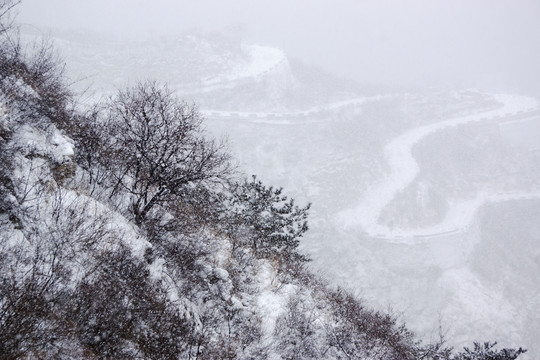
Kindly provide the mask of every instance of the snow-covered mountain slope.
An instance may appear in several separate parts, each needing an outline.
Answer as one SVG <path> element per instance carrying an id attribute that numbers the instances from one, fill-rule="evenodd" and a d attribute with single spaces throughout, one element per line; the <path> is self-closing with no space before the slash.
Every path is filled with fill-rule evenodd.
<path id="1" fill-rule="evenodd" d="M 496 185 L 475 181 L 474 186 L 481 191 L 460 192 L 461 184 L 448 182 L 443 189 L 432 184 L 429 191 L 438 193 L 445 205 L 435 211 L 439 214 L 428 226 L 412 223 L 403 229 L 396 218 L 408 213 L 421 195 L 413 193 L 412 203 L 404 202 L 386 218 L 384 225 L 379 223 L 381 215 L 397 196 L 414 184 L 432 182 L 412 155 L 413 147 L 437 132 L 442 137 L 452 129 L 465 128 L 471 123 L 498 124 L 536 111 L 537 100 L 521 96 L 480 94 L 475 102 L 467 103 L 468 92 L 453 98 L 437 99 L 426 96 L 409 97 L 401 96 L 374 98 L 373 102 L 340 108 L 331 103 L 325 105 L 331 110 L 322 114 L 305 115 L 301 112 L 283 113 L 266 113 L 222 111 L 207 112 L 217 132 L 228 134 L 243 164 L 248 170 L 294 190 L 297 196 L 314 202 L 313 232 L 304 244 L 304 249 L 314 255 L 314 266 L 335 281 L 356 289 L 366 298 L 384 308 L 390 303 L 421 333 L 429 338 L 438 327 L 438 320 L 453 336 L 457 345 L 464 344 L 467 338 L 495 338 L 505 344 L 522 343 L 534 349 L 534 342 L 527 340 L 535 337 L 525 319 L 530 318 L 529 299 L 517 302 L 500 293 L 500 288 L 483 282 L 481 276 L 470 267 L 477 255 L 476 249 L 486 243 L 486 221 L 481 227 L 478 222 L 483 207 L 492 203 L 538 200 L 539 183 L 521 189 L 520 184 L 525 179 L 531 179 L 537 168 L 529 160 L 534 154 L 520 155 L 520 150 L 505 147 L 506 156 L 517 157 L 529 163 L 521 173 L 523 165 L 504 158 L 496 172 L 516 173 L 517 177 L 508 176 Z M 475 156 L 479 173 L 488 178 L 490 173 L 483 170 L 482 157 Z M 540 290 L 539 284 L 532 280 L 525 286 Z M 485 133 L 486 141 L 499 141 Z M 419 212 L 431 212 L 430 208 L 418 208 Z M 390 134 L 401 126 L 403 133 Z M 407 114 L 414 109 L 416 118 Z M 462 327 L 451 324 L 468 324 Z M 453 145 L 444 143 L 445 148 Z"/>
<path id="2" fill-rule="evenodd" d="M 493 228 L 485 207 L 500 206 L 511 211 L 521 204 L 535 201 L 540 186 L 533 176 L 538 169 L 535 154 L 505 146 L 497 156 L 482 151 L 499 140 L 489 126 L 509 121 L 520 110 L 529 111 L 536 106 L 534 101 L 520 96 L 500 96 L 472 90 L 430 93 L 371 96 L 349 89 L 307 92 L 280 51 L 261 47 L 244 47 L 234 44 L 223 49 L 202 40 L 201 45 L 190 45 L 196 55 L 199 49 L 213 49 L 212 65 L 194 66 L 193 78 L 181 76 L 170 69 L 187 69 L 176 64 L 182 45 L 172 49 L 162 48 L 163 62 L 152 62 L 150 76 L 161 73 L 185 96 L 195 100 L 208 118 L 208 128 L 213 134 L 229 136 L 232 149 L 246 173 L 254 173 L 264 180 L 289 189 L 298 200 L 313 202 L 311 228 L 301 247 L 314 258 L 312 266 L 335 284 L 343 284 L 356 291 L 372 305 L 385 310 L 389 304 L 421 334 L 428 338 L 442 325 L 458 345 L 472 339 L 492 339 L 506 345 L 526 345 L 534 359 L 534 339 L 538 334 L 537 327 L 530 326 L 532 297 L 515 298 L 501 290 L 502 282 L 486 281 L 486 268 L 506 259 L 499 254 L 495 257 L 488 251 Z M 129 81 L 128 68 L 120 59 L 127 58 L 120 48 L 104 74 L 114 73 L 118 83 Z M 514 279 L 522 277 L 521 287 L 540 292 L 540 284 L 529 277 L 523 267 L 510 266 Z M 468 167 L 463 170 L 457 165 L 463 163 L 456 138 L 467 142 L 466 154 Z M 535 266 L 535 252 L 519 253 L 520 261 Z M 535 243 L 539 232 L 531 231 L 515 242 Z M 281 302 L 270 297 L 258 305 L 267 309 L 279 307 Z M 473 174 L 472 180 L 451 175 L 456 168 Z M 137 69 L 144 69 L 148 55 L 138 57 Z M 491 178 L 495 172 L 510 174 L 495 181 Z M 76 73 L 78 64 L 70 58 L 71 65 Z M 335 83 L 328 82 L 327 88 L 332 89 Z M 126 69 L 117 72 L 120 63 Z M 266 55 L 268 60 L 257 59 Z"/>
<path id="3" fill-rule="evenodd" d="M 385 115 L 389 100 L 399 104 L 400 96 L 347 110 L 350 115 L 331 113 L 314 119 L 307 125 L 308 120 L 284 114 L 274 118 L 240 114 L 226 118 L 211 117 L 222 133 L 228 133 L 243 164 L 248 170 L 294 190 L 297 196 L 314 202 L 312 230 L 303 247 L 315 257 L 314 266 L 332 280 L 356 289 L 374 304 L 386 309 L 389 304 L 402 313 L 406 320 L 428 338 L 436 331 L 440 319 L 442 327 L 455 336 L 456 344 L 464 344 L 467 338 L 493 338 L 505 344 L 523 343 L 534 351 L 534 343 L 529 340 L 535 337 L 526 319 L 530 317 L 529 297 L 517 302 L 500 293 L 500 287 L 484 283 L 481 277 L 471 266 L 479 255 L 477 249 L 488 241 L 489 221 L 479 224 L 479 218 L 485 205 L 507 201 L 511 204 L 538 199 L 538 182 L 523 189 L 519 184 L 526 179 L 532 179 L 537 167 L 532 166 L 532 154 L 522 155 L 519 150 L 507 148 L 502 152 L 529 163 L 521 171 L 513 170 L 524 166 L 502 159 L 497 172 L 516 173 L 487 188 L 481 182 L 474 185 L 484 191 L 460 192 L 461 184 L 447 183 L 443 189 L 432 184 L 430 192 L 439 192 L 446 204 L 437 220 L 426 226 L 412 223 L 408 228 L 401 228 L 397 219 L 393 227 L 377 225 L 383 209 L 413 182 L 433 182 L 411 153 L 411 148 L 438 131 L 443 140 L 449 129 L 469 126 L 469 121 L 494 124 L 512 119 L 517 111 L 534 109 L 536 102 L 522 97 L 493 97 L 485 93 L 484 99 L 516 100 L 514 108 L 474 106 L 455 111 L 458 116 L 452 119 L 451 111 L 443 117 L 433 116 L 433 124 L 420 125 L 395 136 L 377 138 L 380 133 L 373 132 L 385 117 L 390 121 L 397 116 L 407 119 L 407 112 L 402 110 L 397 114 Z M 364 216 L 342 218 L 366 196 L 375 198 L 376 203 L 366 207 Z M 391 216 L 406 215 L 418 200 L 418 194 L 413 193 L 412 203 L 403 202 Z M 383 144 L 395 144 L 392 162 L 386 162 L 389 152 Z M 421 97 L 407 99 L 407 108 L 415 108 Z M 537 281 L 531 280 L 525 287 L 540 289 Z M 482 175 L 484 159 L 480 157 L 476 165 Z M 448 103 L 439 105 L 441 110 L 452 107 L 450 97 Z M 366 228 L 349 226 L 355 224 L 367 224 Z M 474 289 L 477 293 L 473 296 L 465 296 Z M 440 143 L 445 147 L 452 147 L 451 143 Z M 387 188 L 389 183 L 400 185 Z M 483 171 L 483 178 L 491 174 Z M 246 149 L 257 149 L 247 154 Z M 419 212 L 432 210 L 419 208 Z"/>
<path id="4" fill-rule="evenodd" d="M 278 49 L 274 48 L 257 45 L 241 45 L 240 52 L 245 56 L 239 61 L 212 78 L 205 78 L 193 83 L 180 83 L 176 86 L 178 90 L 188 92 L 206 92 L 216 90 L 232 89 L 250 81 L 261 81 L 265 78 L 271 78 L 276 86 L 285 87 L 290 86 L 293 81 L 287 59 L 284 53 Z"/>
<path id="5" fill-rule="evenodd" d="M 236 112 L 264 112 L 269 113 L 314 110 L 324 104 L 346 101 L 359 96 L 353 89 L 361 87 L 320 73 L 320 69 L 312 69 L 295 61 L 293 65 L 283 51 L 272 47 L 253 44 L 243 44 L 239 40 L 217 33 L 195 33 L 144 40 L 127 40 L 108 35 L 86 32 L 50 30 L 48 37 L 65 59 L 67 72 L 73 82 L 74 88 L 82 93 L 87 101 L 94 101 L 105 95 L 113 94 L 118 88 L 147 79 L 165 82 L 185 99 L 194 100 L 203 110 L 224 110 Z M 22 27 L 23 39 L 30 41 L 40 39 L 42 35 L 31 28 Z M 332 87 L 326 86 L 330 80 L 334 82 Z"/>
<path id="6" fill-rule="evenodd" d="M 17 77 L 17 70 L 0 79 L 0 358 L 50 358 L 69 359 L 92 358 L 202 358 L 277 359 L 298 357 L 302 358 L 335 359 L 345 356 L 414 359 L 424 351 L 407 329 L 399 326 L 392 316 L 369 310 L 347 292 L 333 290 L 307 271 L 299 253 L 287 251 L 257 232 L 261 228 L 250 221 L 259 221 L 273 230 L 265 236 L 290 236 L 296 226 L 283 217 L 282 229 L 271 222 L 300 209 L 296 206 L 273 208 L 286 201 L 278 190 L 267 206 L 256 194 L 242 192 L 239 198 L 224 189 L 235 180 L 231 177 L 214 189 L 192 180 L 182 189 L 180 197 L 165 198 L 142 220 L 135 214 L 136 192 L 131 185 L 149 180 L 138 171 L 118 171 L 126 154 L 140 150 L 140 146 L 126 146 L 107 153 L 107 146 L 120 144 L 122 134 L 110 135 L 118 119 L 88 118 L 77 112 L 54 113 L 40 106 L 45 81 L 41 74 L 34 74 L 32 85 Z M 151 106 L 161 98 L 151 98 L 141 110 L 146 116 L 156 109 Z M 24 75 L 27 68 L 14 61 L 9 64 Z M 197 151 L 195 145 L 186 142 L 187 153 Z M 167 148 L 172 144 L 152 142 L 152 146 Z M 172 162 L 160 162 L 160 167 L 171 167 Z M 133 117 L 129 124 L 132 131 L 137 125 Z M 172 125 L 159 123 L 158 131 Z M 252 202 L 259 212 L 250 212 Z"/>

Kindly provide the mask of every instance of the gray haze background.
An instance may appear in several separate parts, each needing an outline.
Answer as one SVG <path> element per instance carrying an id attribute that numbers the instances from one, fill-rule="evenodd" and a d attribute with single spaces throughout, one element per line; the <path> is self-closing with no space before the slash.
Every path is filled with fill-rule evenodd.
<path id="1" fill-rule="evenodd" d="M 540 94 L 540 0 L 294 0 L 199 0 L 195 1 L 173 0 L 22 0 L 18 22 L 48 27 L 85 29 L 115 33 L 123 37 L 156 37 L 178 33 L 189 29 L 212 30 L 225 28 L 251 42 L 279 47 L 289 55 L 310 64 L 318 65 L 335 74 L 367 83 L 403 88 L 431 88 L 474 87 L 489 90 Z"/>

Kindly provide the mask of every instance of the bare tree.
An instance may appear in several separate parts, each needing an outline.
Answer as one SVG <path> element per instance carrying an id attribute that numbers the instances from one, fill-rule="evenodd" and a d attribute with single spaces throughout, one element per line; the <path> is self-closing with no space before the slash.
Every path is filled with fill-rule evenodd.
<path id="1" fill-rule="evenodd" d="M 225 150 L 225 144 L 204 138 L 202 124 L 202 118 L 196 107 L 177 99 L 167 87 L 151 82 L 145 82 L 121 92 L 109 102 L 107 110 L 109 134 L 114 157 L 112 165 L 115 169 L 116 184 L 115 189 L 126 189 L 132 196 L 131 209 L 135 217 L 135 222 L 140 225 L 155 205 L 181 198 L 191 186 L 218 182 L 226 179 L 232 172 L 229 154 Z"/>
<path id="2" fill-rule="evenodd" d="M 0 35 L 8 31 L 12 28 L 13 24 L 12 9 L 22 2 L 19 0 L 0 0 Z"/>

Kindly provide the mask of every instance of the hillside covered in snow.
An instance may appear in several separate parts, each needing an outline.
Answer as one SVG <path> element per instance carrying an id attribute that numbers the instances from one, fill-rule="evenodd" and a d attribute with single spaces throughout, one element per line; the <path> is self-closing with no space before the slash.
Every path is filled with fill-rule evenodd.
<path id="1" fill-rule="evenodd" d="M 267 168 L 276 178 L 287 177 L 294 192 L 307 183 L 299 205 L 282 188 L 245 175 L 236 163 L 253 171 L 256 155 L 266 166 L 270 160 L 268 137 L 253 137 L 232 150 L 205 130 L 205 114 L 213 123 L 212 132 L 218 134 L 238 118 L 234 129 L 248 130 L 230 137 L 240 139 L 258 125 L 270 129 L 265 136 L 281 134 L 275 127 L 314 124 L 315 137 L 331 134 L 328 114 L 341 113 L 340 122 L 349 122 L 351 114 L 368 114 L 365 118 L 387 116 L 388 104 L 403 103 L 402 97 L 355 93 L 347 84 L 330 94 L 314 86 L 309 94 L 302 89 L 318 81 L 298 81 L 282 51 L 269 48 L 232 44 L 224 50 L 213 47 L 216 42 L 182 39 L 184 48 L 198 48 L 188 54 L 207 54 L 191 60 L 202 73 L 175 68 L 187 82 L 181 84 L 129 79 L 131 85 L 111 93 L 109 88 L 96 91 L 111 95 L 104 102 L 73 97 L 53 48 L 43 45 L 27 50 L 5 24 L 0 51 L 0 359 L 87 358 L 154 359 L 516 359 L 523 350 L 498 349 L 491 343 L 469 343 L 469 349 L 453 351 L 442 334 L 423 342 L 395 314 L 375 309 L 345 289 L 328 284 L 310 271 L 310 257 L 323 257 L 315 250 L 308 254 L 305 240 L 314 229 L 320 237 L 338 237 L 322 225 L 339 221 L 344 228 L 355 226 L 362 209 L 353 196 L 345 203 L 322 202 L 330 211 L 308 204 L 310 195 L 324 200 L 323 186 L 342 186 L 350 181 L 361 185 L 384 173 L 398 171 L 378 164 L 362 178 L 342 178 L 325 185 L 332 177 L 323 176 L 313 183 L 299 167 L 294 174 L 286 160 Z M 392 145 L 405 148 L 408 156 L 416 138 L 451 124 L 430 125 L 430 119 L 411 118 L 394 128 L 394 132 L 424 125 L 384 149 L 360 145 L 357 158 L 344 158 L 340 148 L 331 152 L 312 170 L 323 174 L 367 159 L 392 157 Z M 384 222 L 384 207 L 389 201 L 371 204 L 379 217 L 362 216 L 362 228 L 369 236 L 394 237 Z M 495 102 L 475 94 L 459 94 L 451 114 L 468 111 L 470 97 L 485 101 L 484 107 L 491 112 Z M 384 186 L 394 195 L 408 186 L 390 176 Z M 189 94 L 205 104 L 203 110 L 176 97 Z M 383 134 L 370 125 L 370 141 L 382 140 Z M 315 212 L 316 225 L 308 232 L 308 223 Z M 305 131 L 287 132 L 299 140 Z M 114 71 L 97 76 L 114 80 Z M 409 160 L 407 171 L 415 172 L 414 161 Z M 93 58 L 87 64 L 90 73 L 97 59 Z M 149 73 L 142 78 L 160 78 L 159 74 Z M 465 114 L 453 122 L 469 122 Z M 314 162 L 308 150 L 300 155 Z M 281 99 L 296 99 L 292 104 L 281 103 Z M 103 58 L 105 68 L 116 66 Z M 324 149 L 330 142 L 316 142 Z M 237 87 L 244 89 L 239 93 L 229 91 Z M 125 75 L 117 74 L 124 86 Z M 142 58 L 134 52 L 133 62 Z"/>

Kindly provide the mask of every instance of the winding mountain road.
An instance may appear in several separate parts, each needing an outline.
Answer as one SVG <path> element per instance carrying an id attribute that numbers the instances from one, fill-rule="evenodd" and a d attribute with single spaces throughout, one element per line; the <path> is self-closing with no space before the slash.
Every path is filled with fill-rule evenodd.
<path id="1" fill-rule="evenodd" d="M 334 111 L 345 108 L 352 107 L 357 107 L 369 102 L 377 101 L 394 96 L 396 94 L 388 94 L 354 98 L 335 102 L 299 111 L 285 112 L 254 112 L 204 109 L 199 112 L 209 119 L 241 119 L 252 122 L 274 124 L 278 125 L 301 124 L 316 122 L 308 117 L 327 112 Z"/>
<path id="2" fill-rule="evenodd" d="M 400 135 L 388 142 L 384 148 L 384 157 L 391 170 L 389 174 L 378 184 L 365 193 L 356 206 L 342 211 L 335 216 L 335 221 L 339 228 L 361 228 L 367 235 L 395 243 L 415 243 L 465 231 L 473 221 L 478 209 L 486 203 L 528 198 L 540 198 L 540 192 L 525 192 L 501 194 L 478 193 L 475 198 L 452 204 L 444 219 L 438 224 L 420 229 L 390 228 L 378 222 L 382 210 L 415 179 L 419 172 L 419 165 L 412 155 L 412 149 L 420 141 L 430 135 L 449 128 L 474 122 L 491 121 L 508 121 L 525 116 L 540 116 L 540 108 L 538 102 L 532 98 L 515 95 L 499 94 L 494 97 L 503 105 L 498 109 L 450 119 L 444 121 L 415 128 Z M 210 120 L 240 119 L 248 122 L 281 125 L 293 125 L 307 124 L 324 120 L 313 119 L 317 115 L 346 108 L 359 107 L 366 103 L 391 97 L 396 95 L 390 94 L 344 100 L 299 111 L 285 112 L 258 112 L 203 109 L 200 113 Z M 277 49 L 253 46 L 250 49 L 253 62 L 248 71 L 234 72 L 228 76 L 205 83 L 203 89 L 233 84 L 244 78 L 258 79 L 280 67 L 285 61 L 284 55 Z"/>
<path id="3" fill-rule="evenodd" d="M 419 171 L 419 165 L 412 155 L 412 148 L 420 141 L 433 133 L 464 124 L 483 121 L 499 121 L 504 118 L 524 114 L 540 112 L 536 99 L 513 95 L 497 95 L 496 99 L 503 104 L 501 108 L 494 110 L 466 116 L 454 118 L 441 122 L 419 127 L 406 132 L 390 141 L 384 148 L 384 156 L 391 170 L 389 175 L 366 193 L 355 207 L 343 211 L 337 214 L 335 221 L 349 230 L 353 228 L 361 228 L 367 235 L 398 243 L 416 243 L 420 239 L 424 240 L 430 237 L 439 237 L 444 234 L 454 233 L 466 228 L 472 221 L 478 209 L 487 202 L 527 198 L 535 198 L 540 197 L 540 193 L 526 193 L 494 194 L 480 193 L 473 199 L 454 204 L 441 223 L 422 229 L 391 229 L 378 222 L 381 211 L 391 202 L 398 193 L 406 188 L 416 177 Z"/>

